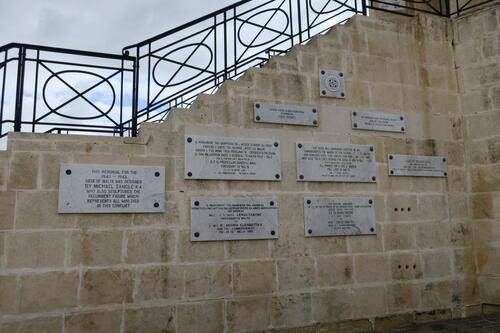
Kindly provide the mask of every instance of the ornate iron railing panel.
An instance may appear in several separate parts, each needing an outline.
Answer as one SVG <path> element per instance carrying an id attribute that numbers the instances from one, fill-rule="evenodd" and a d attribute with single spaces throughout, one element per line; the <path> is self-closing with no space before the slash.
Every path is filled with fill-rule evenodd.
<path id="1" fill-rule="evenodd" d="M 140 43 L 124 48 L 124 54 L 130 54 L 138 58 L 138 100 L 138 122 L 162 120 L 172 107 L 187 107 L 200 93 L 213 91 L 227 79 L 238 78 L 249 67 L 259 66 L 268 61 L 271 50 L 282 54 L 295 45 L 305 42 L 313 36 L 354 15 L 363 13 L 363 4 L 361 0 L 255 0 L 242 1 L 193 22 Z"/>
<path id="2" fill-rule="evenodd" d="M 132 89 L 134 58 L 125 56 L 22 44 L 10 44 L 0 48 L 0 117 L 0 139 L 10 131 L 20 131 L 58 133 L 98 132 L 116 135 L 132 135 L 133 128 L 124 126 L 127 121 L 133 117 Z"/>

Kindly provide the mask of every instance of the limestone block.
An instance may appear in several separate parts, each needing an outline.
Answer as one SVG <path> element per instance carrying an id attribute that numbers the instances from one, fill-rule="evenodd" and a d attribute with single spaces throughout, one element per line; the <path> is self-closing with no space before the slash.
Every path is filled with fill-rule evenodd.
<path id="1" fill-rule="evenodd" d="M 445 195 L 420 195 L 418 198 L 418 207 L 417 205 L 418 213 L 418 218 L 421 220 L 442 220 L 448 218 L 448 207 Z"/>
<path id="2" fill-rule="evenodd" d="M 500 191 L 500 165 L 489 165 L 487 166 L 473 166 L 470 175 L 470 181 L 472 189 L 472 192 L 487 192 Z"/>
<path id="3" fill-rule="evenodd" d="M 422 270 L 422 266 L 421 261 L 418 255 L 413 253 L 393 253 L 390 257 L 390 261 L 392 276 L 392 280 L 407 280 L 420 279 L 423 275 Z"/>
<path id="4" fill-rule="evenodd" d="M 409 192 L 412 190 L 414 182 L 413 179 L 406 177 L 396 177 L 388 175 L 388 168 L 387 164 L 380 164 L 378 170 L 378 175 L 377 184 L 379 192 Z"/>
<path id="5" fill-rule="evenodd" d="M 8 185 L 7 185 L 9 189 L 33 189 L 37 188 L 37 179 L 38 173 L 39 155 L 29 152 L 21 152 L 19 153 L 13 153 L 11 159 L 9 170 L 9 176 Z"/>
<path id="6" fill-rule="evenodd" d="M 150 263 L 164 263 L 170 261 L 174 258 L 175 244 L 174 232 L 170 230 L 158 229 L 145 229 L 141 230 L 134 230 L 127 233 L 127 251 L 126 262 L 131 264 Z"/>
<path id="7" fill-rule="evenodd" d="M 224 331 L 224 303 L 221 301 L 207 301 L 207 302 L 180 304 L 176 306 L 176 315 L 177 333 L 190 333 L 195 332 L 218 333 Z"/>
<path id="8" fill-rule="evenodd" d="M 118 303 L 129 303 L 132 301 L 133 283 L 133 272 L 125 270 L 113 269 L 90 269 L 83 272 L 81 289 L 80 292 L 80 302 L 82 306 L 93 305 L 98 305 Z"/>
<path id="9" fill-rule="evenodd" d="M 129 156 L 125 154 L 115 154 L 73 154 L 73 162 L 79 164 L 94 164 L 115 165 L 115 164 L 122 165 L 127 165 L 129 160 Z"/>
<path id="10" fill-rule="evenodd" d="M 190 242 L 190 231 L 180 231 L 178 235 L 177 244 L 177 252 L 178 260 L 182 262 L 198 262 L 208 260 L 222 260 L 224 257 L 224 242 Z"/>
<path id="11" fill-rule="evenodd" d="M 278 289 L 281 291 L 289 291 L 307 289 L 316 286 L 316 277 L 315 266 L 313 258 L 307 257 L 299 257 L 288 260 L 281 260 L 277 262 L 278 276 Z"/>
<path id="12" fill-rule="evenodd" d="M 248 295 L 270 293 L 276 291 L 277 288 L 276 283 L 276 271 L 275 262 L 269 261 L 256 261 L 254 262 L 242 262 L 233 264 L 233 289 L 235 295 Z"/>
<path id="13" fill-rule="evenodd" d="M 122 254 L 123 230 L 108 230 L 104 231 L 94 230 L 86 230 L 84 229 L 82 233 L 74 233 L 71 239 L 72 243 L 71 256 L 71 264 L 77 266 L 81 264 L 85 266 L 103 266 L 123 263 L 122 262 Z"/>
<path id="14" fill-rule="evenodd" d="M 452 281 L 452 301 L 455 306 L 459 305 L 468 304 L 477 304 L 481 302 L 480 297 L 480 292 L 477 280 L 475 277 L 471 278 L 465 277 L 466 278 L 458 279 Z"/>
<path id="15" fill-rule="evenodd" d="M 70 228 L 75 226 L 75 215 L 62 215 L 57 213 L 58 201 L 58 193 L 55 191 L 41 191 L 33 192 L 19 191 L 17 196 L 16 215 L 16 229 L 53 229 Z"/>
<path id="16" fill-rule="evenodd" d="M 4 269 L 5 265 L 5 234 L 1 232 L 0 233 L 0 269 Z"/>
<path id="17" fill-rule="evenodd" d="M 417 196 L 411 195 L 399 194 L 401 195 L 389 195 L 386 201 L 387 211 L 387 215 L 388 221 L 413 221 L 418 219 L 418 211 Z M 411 180 L 407 177 L 402 177 L 407 179 L 408 183 Z"/>
<path id="18" fill-rule="evenodd" d="M 334 322 L 351 319 L 352 318 L 353 298 L 352 292 L 348 289 L 333 289 L 329 290 L 325 290 L 312 294 L 312 305 L 313 313 L 312 317 L 315 322 L 323 323 Z"/>
<path id="19" fill-rule="evenodd" d="M 19 300 L 18 291 L 16 277 L 15 275 L 0 275 L 0 313 L 6 314 L 9 313 L 13 313 L 17 311 L 18 305 L 18 298 Z"/>
<path id="20" fill-rule="evenodd" d="M 12 191 L 8 191 L 4 192 L 0 192 L 0 230 L 6 230 L 13 229 L 14 223 L 15 204 L 16 198 L 16 192 Z"/>
<path id="21" fill-rule="evenodd" d="M 311 323 L 312 313 L 311 294 L 298 294 L 294 295 L 277 296 L 272 298 L 271 311 L 271 321 L 273 327 L 296 327 L 305 326 Z"/>
<path id="22" fill-rule="evenodd" d="M 481 294 L 481 300 L 484 302 L 494 304 L 500 304 L 500 278 L 492 276 L 481 276 L 479 279 L 479 283 Z"/>
<path id="23" fill-rule="evenodd" d="M 381 84 L 379 83 L 377 84 L 370 84 L 371 105 L 373 108 L 390 110 L 401 111 L 403 108 L 403 96 L 401 87 L 398 85 Z M 389 98 L 386 96 L 392 96 Z"/>
<path id="24" fill-rule="evenodd" d="M 411 224 L 389 224 L 387 225 L 383 225 L 382 230 L 384 238 L 384 248 L 386 251 L 395 250 L 406 250 L 415 248 L 415 227 Z"/>
<path id="25" fill-rule="evenodd" d="M 331 332 L 340 333 L 354 333 L 369 332 L 373 327 L 372 321 L 365 319 L 361 320 L 351 320 L 342 322 L 334 323 L 325 323 L 327 324 L 320 323 L 317 332 L 320 333 L 333 333 Z"/>
<path id="26" fill-rule="evenodd" d="M 475 231 L 476 242 L 482 247 L 495 247 L 499 245 L 500 225 L 497 221 L 475 221 L 476 226 Z"/>
<path id="27" fill-rule="evenodd" d="M 167 299 L 178 300 L 183 296 L 184 288 L 184 270 L 183 266 L 173 265 L 167 266 L 157 266 L 140 269 L 136 272 L 136 282 L 137 286 L 134 296 L 134 301 L 142 301 L 162 299 Z"/>
<path id="28" fill-rule="evenodd" d="M 79 275 L 77 271 L 71 272 L 54 272 L 39 274 L 22 275 L 20 279 L 19 305 L 20 311 L 25 312 L 47 311 L 69 307 L 73 307 L 77 305 L 77 294 L 79 282 Z"/>
<path id="29" fill-rule="evenodd" d="M 314 74 L 319 70 L 317 55 L 313 53 L 305 52 L 298 52 L 298 72 L 303 73 Z M 308 49 L 304 50 L 305 51 Z"/>
<path id="30" fill-rule="evenodd" d="M 417 226 L 417 232 L 416 236 L 418 248 L 422 249 L 426 249 L 443 248 L 449 246 L 450 242 L 450 224 L 443 222 L 437 223 L 419 223 Z"/>
<path id="31" fill-rule="evenodd" d="M 360 253 L 367 252 L 371 253 L 382 252 L 383 248 L 381 226 L 377 225 L 378 232 L 375 236 L 371 235 L 363 236 L 349 237 L 348 240 L 350 251 L 352 253 Z"/>
<path id="32" fill-rule="evenodd" d="M 3 333 L 34 332 L 41 333 L 55 333 L 62 332 L 63 328 L 63 320 L 61 316 L 54 316 L 52 317 L 45 317 L 33 319 L 25 319 L 17 321 L 0 323 L 0 331 Z"/>
<path id="33" fill-rule="evenodd" d="M 498 265 L 500 258 L 500 252 L 498 248 L 479 248 L 476 255 L 478 268 L 480 274 L 485 275 L 496 275 L 496 276 L 500 275 L 500 265 Z"/>
<path id="34" fill-rule="evenodd" d="M 304 241 L 307 247 L 307 251 L 301 255 L 308 253 L 314 256 L 321 255 L 330 255 L 338 253 L 347 253 L 347 241 L 348 237 L 319 237 L 309 238 Z"/>
<path id="35" fill-rule="evenodd" d="M 428 283 L 421 285 L 421 304 L 422 308 L 433 309 L 448 308 L 450 307 L 452 298 L 451 293 L 451 283 L 448 281 L 444 281 L 442 282 L 434 282 Z"/>
<path id="36" fill-rule="evenodd" d="M 318 283 L 320 287 L 334 287 L 332 286 L 351 284 L 353 280 L 353 274 L 354 270 L 353 257 L 349 256 L 321 256 L 316 258 L 317 268 Z"/>
<path id="37" fill-rule="evenodd" d="M 43 154 L 40 158 L 40 174 L 41 188 L 46 189 L 59 189 L 59 173 L 60 163 L 64 163 L 71 162 L 71 156 L 68 154 Z"/>
<path id="38" fill-rule="evenodd" d="M 227 303 L 227 324 L 230 332 L 244 332 L 264 330 L 268 328 L 270 321 L 270 302 L 268 297 L 253 297 L 249 298 L 238 298 L 231 300 Z"/>
<path id="39" fill-rule="evenodd" d="M 470 199 L 471 203 L 472 213 L 473 218 L 478 219 L 486 219 L 494 217 L 493 198 L 492 193 L 481 193 L 472 195 Z"/>
<path id="40" fill-rule="evenodd" d="M 353 296 L 351 300 L 353 304 L 353 316 L 356 318 L 363 318 L 375 316 L 379 316 L 383 315 L 387 313 L 387 295 L 384 287 L 383 286 L 379 287 L 373 287 L 357 288 L 353 288 Z"/>
<path id="41" fill-rule="evenodd" d="M 121 142 L 113 141 L 106 142 L 106 140 L 94 142 L 90 142 L 71 140 L 72 141 L 61 140 L 57 140 L 53 143 L 55 151 L 66 153 L 83 153 L 88 154 L 105 153 L 109 153 L 114 145 L 112 144 L 121 144 Z"/>
<path id="42" fill-rule="evenodd" d="M 473 226 L 469 222 L 465 221 L 466 222 L 455 222 L 450 225 L 450 244 L 455 247 L 467 247 L 473 245 Z"/>
<path id="43" fill-rule="evenodd" d="M 35 268 L 60 267 L 64 265 L 65 233 L 61 231 L 46 231 L 42 232 L 17 232 L 8 234 L 6 241 L 7 251 L 7 268 Z"/>
<path id="44" fill-rule="evenodd" d="M 382 282 L 390 279 L 389 261 L 389 257 L 385 255 L 359 255 L 354 257 L 354 265 L 355 279 L 358 283 L 377 282 Z"/>
<path id="45" fill-rule="evenodd" d="M 374 137 L 370 135 L 351 135 L 350 138 L 350 143 L 352 144 L 356 144 L 373 145 L 375 148 L 375 153 L 376 161 L 382 164 L 385 160 L 384 149 L 384 140 L 380 138 Z"/>
<path id="46" fill-rule="evenodd" d="M 243 105 L 244 99 L 239 96 L 233 96 L 226 99 L 223 104 L 217 104 L 213 106 L 213 119 L 214 123 L 219 125 L 241 127 L 243 123 L 244 115 L 243 113 L 244 109 Z M 194 110 L 190 112 L 198 112 Z"/>
<path id="47" fill-rule="evenodd" d="M 121 309 L 116 311 L 83 312 L 66 315 L 64 319 L 64 333 L 82 333 L 91 332 L 100 333 L 119 332 L 120 330 L 122 319 L 122 313 Z"/>
<path id="48" fill-rule="evenodd" d="M 226 242 L 227 256 L 228 259 L 241 259 L 264 258 L 269 257 L 269 240 L 241 240 L 243 241 Z"/>
<path id="49" fill-rule="evenodd" d="M 467 131 L 470 139 L 477 139 L 486 137 L 491 136 L 498 135 L 498 129 L 500 126 L 500 113 L 492 111 L 493 112 L 487 112 L 468 117 L 466 117 Z M 500 68 L 498 72 L 500 74 Z"/>
<path id="50" fill-rule="evenodd" d="M 474 250 L 471 248 L 466 248 L 464 249 L 458 249 L 454 250 L 454 256 L 453 265 L 454 265 L 453 269 L 455 274 L 461 274 L 474 275 L 476 271 L 476 266 L 474 254 Z"/>
<path id="51" fill-rule="evenodd" d="M 175 325 L 174 318 L 175 314 L 173 306 L 162 306 L 160 307 L 153 307 L 125 310 L 124 320 L 125 332 L 128 333 L 156 333 L 175 332 Z"/>
<path id="52" fill-rule="evenodd" d="M 293 102 L 310 103 L 310 84 L 309 79 L 306 75 L 285 73 L 281 73 L 278 75 L 274 75 L 271 80 L 272 84 L 273 98 L 277 99 L 290 101 Z"/>
<path id="53" fill-rule="evenodd" d="M 420 291 L 419 287 L 411 283 L 395 283 L 387 285 L 387 300 L 389 313 L 401 312 L 407 310 L 415 310 L 419 307 L 420 303 Z"/>
<path id="54" fill-rule="evenodd" d="M 448 169 L 448 178 L 446 179 L 447 187 L 448 192 L 464 192 L 467 190 L 466 175 L 464 170 L 462 169 L 450 169 L 452 168 Z M 450 215 L 454 215 L 455 211 L 451 209 L 450 210 Z M 451 208 L 451 200 L 449 200 L 449 204 Z"/>
<path id="55" fill-rule="evenodd" d="M 231 269 L 230 265 L 222 264 L 203 264 L 199 265 L 190 265 L 185 267 L 185 297 L 208 298 L 218 298 L 227 296 L 231 294 Z"/>
<path id="56" fill-rule="evenodd" d="M 367 33 L 368 49 L 370 54 L 373 55 L 388 58 L 397 58 L 399 55 L 398 34 L 388 32 L 372 31 L 368 31 Z"/>
<path id="57" fill-rule="evenodd" d="M 437 251 L 421 253 L 422 262 L 424 267 L 424 278 L 434 278 L 445 277 L 451 275 L 451 257 L 449 251 L 445 250 L 446 251 Z"/>
<path id="58" fill-rule="evenodd" d="M 469 90 L 459 95 L 460 99 L 462 110 L 465 115 L 473 114 L 479 112 L 491 110 L 493 104 L 493 100 L 489 93 L 489 89 L 482 88 L 480 89 Z"/>
<path id="59" fill-rule="evenodd" d="M 387 163 L 387 155 L 392 154 L 413 155 L 415 152 L 415 141 L 411 139 L 407 139 L 395 138 L 384 137 L 384 149 L 385 163 Z"/>

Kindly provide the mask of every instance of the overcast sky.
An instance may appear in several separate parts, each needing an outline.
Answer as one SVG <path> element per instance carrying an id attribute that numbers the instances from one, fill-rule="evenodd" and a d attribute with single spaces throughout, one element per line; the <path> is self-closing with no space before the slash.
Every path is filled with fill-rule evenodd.
<path id="1" fill-rule="evenodd" d="M 12 42 L 19 42 L 100 51 L 114 53 L 120 53 L 123 46 L 136 43 L 238 1 L 236 0 L 0 0 L 0 45 Z"/>

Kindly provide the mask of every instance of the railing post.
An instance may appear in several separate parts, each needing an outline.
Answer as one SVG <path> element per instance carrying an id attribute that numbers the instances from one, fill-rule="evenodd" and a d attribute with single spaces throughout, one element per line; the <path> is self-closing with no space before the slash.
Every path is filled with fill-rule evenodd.
<path id="1" fill-rule="evenodd" d="M 370 1 L 368 0 L 361 0 L 362 6 L 362 14 L 365 16 L 367 16 L 367 8 L 366 1 Z"/>
<path id="2" fill-rule="evenodd" d="M 450 0 L 444 0 L 445 4 L 445 11 L 446 11 L 445 15 L 446 17 L 450 17 L 451 15 Z"/>
<path id="3" fill-rule="evenodd" d="M 23 99 L 24 86 L 25 68 L 25 63 L 26 51 L 25 47 L 21 45 L 19 48 L 19 53 L 17 75 L 16 97 L 15 104 L 14 132 L 21 132 L 22 117 Z"/>
<path id="4" fill-rule="evenodd" d="M 132 137 L 136 137 L 138 130 L 138 106 L 139 100 L 138 102 L 139 86 L 139 61 L 140 57 L 139 52 L 139 46 L 136 49 L 136 58 L 134 59 L 133 72 L 133 83 L 132 90 L 133 88 L 132 97 L 132 118 L 131 133 Z"/>

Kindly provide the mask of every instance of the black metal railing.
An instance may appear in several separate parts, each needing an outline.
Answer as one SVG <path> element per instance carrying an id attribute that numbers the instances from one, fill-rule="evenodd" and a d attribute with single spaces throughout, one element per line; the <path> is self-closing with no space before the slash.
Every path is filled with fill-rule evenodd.
<path id="1" fill-rule="evenodd" d="M 283 54 L 295 45 L 300 44 L 357 14 L 366 15 L 371 11 L 377 10 L 406 15 L 413 15 L 418 12 L 428 13 L 446 17 L 461 15 L 475 8 L 499 0 L 243 0 L 184 25 L 139 43 L 125 47 L 121 55 L 82 51 L 23 44 L 10 44 L 0 47 L 0 139 L 11 131 L 58 133 L 103 133 L 122 136 L 135 136 L 141 123 L 147 121 L 163 121 L 173 107 L 188 107 L 200 93 L 214 92 L 225 80 L 238 78 L 250 67 L 261 66 L 268 61 L 272 54 Z"/>

